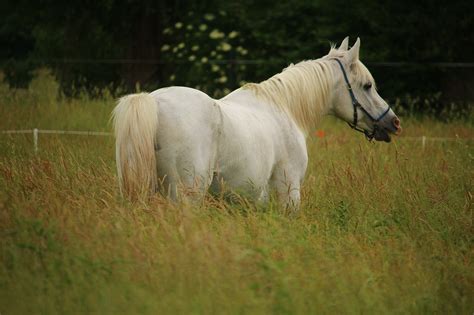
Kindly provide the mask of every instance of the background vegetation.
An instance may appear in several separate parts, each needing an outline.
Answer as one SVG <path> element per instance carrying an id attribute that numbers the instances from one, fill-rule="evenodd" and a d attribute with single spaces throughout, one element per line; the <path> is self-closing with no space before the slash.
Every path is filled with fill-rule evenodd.
<path id="1" fill-rule="evenodd" d="M 431 0 L 413 1 L 409 0 L 391 1 L 362 0 L 356 1 L 327 0 L 257 1 L 244 0 L 236 2 L 213 0 L 194 1 L 138 0 L 64 1 L 55 0 L 29 1 L 5 0 L 0 3 L 3 22 L 0 26 L 0 67 L 4 72 L 9 83 L 14 86 L 27 86 L 36 69 L 43 67 L 52 69 L 66 95 L 74 94 L 78 88 L 86 87 L 91 92 L 95 87 L 133 91 L 138 83 L 147 90 L 170 85 L 183 85 L 197 87 L 212 95 L 220 96 L 247 81 L 260 81 L 278 72 L 292 62 L 317 58 L 327 53 L 330 42 L 339 42 L 348 34 L 353 40 L 359 35 L 362 40 L 362 56 L 377 80 L 382 95 L 392 102 L 398 97 L 403 107 L 411 106 L 419 112 L 434 111 L 440 116 L 445 107 L 455 106 L 466 109 L 468 101 L 474 101 L 473 89 L 474 79 L 474 33 L 473 2 L 460 0 L 446 2 Z M 433 100 L 428 107 L 423 100 L 427 98 Z"/>

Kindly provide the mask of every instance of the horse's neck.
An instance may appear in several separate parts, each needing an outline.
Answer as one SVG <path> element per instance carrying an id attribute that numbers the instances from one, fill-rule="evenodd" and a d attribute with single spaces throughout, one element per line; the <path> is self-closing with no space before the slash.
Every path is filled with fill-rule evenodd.
<path id="1" fill-rule="evenodd" d="M 287 112 L 290 116 L 304 132 L 308 133 L 317 125 L 321 118 L 329 112 L 331 103 L 333 82 L 334 78 L 332 67 L 328 60 L 322 59 L 306 61 L 290 67 L 269 79 L 258 84 L 247 84 L 244 88 L 252 91 L 259 98 Z"/>

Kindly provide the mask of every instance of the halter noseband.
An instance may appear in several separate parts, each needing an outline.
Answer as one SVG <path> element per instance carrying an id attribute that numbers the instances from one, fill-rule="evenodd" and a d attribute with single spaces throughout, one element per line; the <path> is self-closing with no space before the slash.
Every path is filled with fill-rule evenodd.
<path id="1" fill-rule="evenodd" d="M 355 130 L 363 133 L 370 142 L 374 138 L 376 133 L 378 129 L 378 122 L 391 110 L 390 105 L 378 118 L 374 118 L 358 101 L 355 96 L 343 65 L 339 59 L 335 58 L 333 59 L 336 60 L 340 67 L 351 98 L 352 103 L 354 112 L 353 113 L 353 120 L 352 124 L 348 122 L 348 124 L 351 128 Z M 360 108 L 373 123 L 373 129 L 371 133 L 357 126 L 358 121 L 358 117 L 357 108 Z"/>

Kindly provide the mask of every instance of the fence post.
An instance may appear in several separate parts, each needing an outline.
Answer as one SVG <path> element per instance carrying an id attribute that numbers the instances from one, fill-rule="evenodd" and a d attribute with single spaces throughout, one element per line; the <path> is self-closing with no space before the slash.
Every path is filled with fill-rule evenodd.
<path id="1" fill-rule="evenodd" d="M 35 127 L 33 131 L 34 149 L 35 153 L 37 153 L 38 149 L 38 129 L 36 128 Z"/>
<path id="2" fill-rule="evenodd" d="M 424 150 L 425 149 L 426 137 L 424 136 L 422 136 L 422 149 Z"/>

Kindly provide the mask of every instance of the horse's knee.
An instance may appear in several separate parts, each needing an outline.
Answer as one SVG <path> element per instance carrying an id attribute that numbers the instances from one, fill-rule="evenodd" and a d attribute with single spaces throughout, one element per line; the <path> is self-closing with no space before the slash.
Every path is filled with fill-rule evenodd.
<path id="1" fill-rule="evenodd" d="M 288 184 L 285 186 L 280 186 L 277 190 L 278 199 L 280 204 L 285 207 L 285 209 L 290 211 L 293 212 L 298 210 L 299 208 L 301 199 L 300 194 L 300 186 L 295 184 L 295 185 Z"/>
<path id="2" fill-rule="evenodd" d="M 289 194 L 286 204 L 286 207 L 288 210 L 297 211 L 299 210 L 301 199 L 300 195 L 300 191 L 299 187 L 296 189 L 292 190 Z"/>

